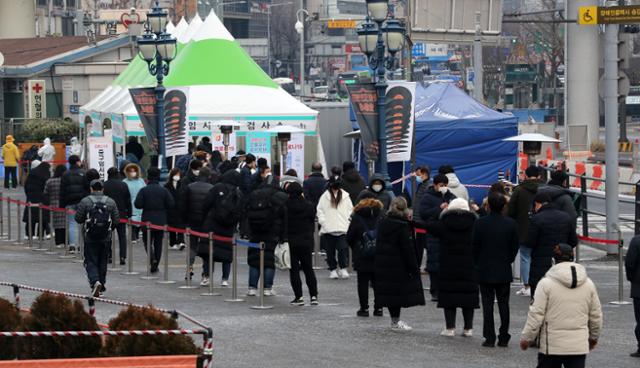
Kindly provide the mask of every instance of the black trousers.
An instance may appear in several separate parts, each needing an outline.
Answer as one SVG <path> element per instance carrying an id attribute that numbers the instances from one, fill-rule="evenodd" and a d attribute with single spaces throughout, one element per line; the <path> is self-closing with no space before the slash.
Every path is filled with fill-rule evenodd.
<path id="1" fill-rule="evenodd" d="M 127 243 L 126 228 L 126 224 L 124 223 L 120 223 L 116 226 L 117 236 L 118 234 L 119 252 L 119 257 L 122 258 L 126 258 L 127 256 Z"/>
<path id="2" fill-rule="evenodd" d="M 162 252 L 162 243 L 164 232 L 163 230 L 150 230 L 151 236 L 151 241 L 153 249 L 152 250 L 151 256 L 152 264 L 155 260 L 155 262 L 159 263 L 161 258 Z M 146 228 L 142 228 L 143 232 L 143 236 L 142 236 L 145 249 L 147 251 L 147 232 Z"/>
<path id="3" fill-rule="evenodd" d="M 445 308 L 444 311 L 446 326 L 447 329 L 454 329 L 456 325 L 456 308 Z M 473 328 L 473 324 L 474 308 L 462 308 L 462 312 L 464 321 L 464 329 L 468 330 Z"/>
<path id="4" fill-rule="evenodd" d="M 418 268 L 421 269 L 422 267 L 422 262 L 424 257 L 424 253 L 426 249 L 426 234 L 418 233 L 416 233 L 416 242 L 415 240 L 416 248 L 416 252 L 418 264 Z"/>
<path id="5" fill-rule="evenodd" d="M 300 270 L 304 273 L 307 286 L 311 297 L 318 296 L 317 280 L 313 269 L 312 260 L 312 251 L 311 247 L 290 247 L 291 268 L 289 273 L 290 275 L 290 282 L 296 298 L 300 298 L 303 296 L 302 285 L 300 274 Z"/>
<path id="6" fill-rule="evenodd" d="M 369 306 L 369 288 L 375 288 L 375 272 L 367 272 L 357 271 L 357 287 L 359 299 L 360 307 L 363 310 L 368 310 Z M 374 309 L 379 309 L 380 307 L 376 303 L 374 293 Z"/>
<path id="7" fill-rule="evenodd" d="M 93 287 L 96 281 L 100 281 L 104 286 L 106 283 L 107 263 L 111 241 L 99 242 L 91 241 L 85 238 L 84 251 L 84 258 L 85 256 L 84 264 L 90 286 Z"/>
<path id="8" fill-rule="evenodd" d="M 389 312 L 392 319 L 399 319 L 400 315 L 401 309 L 400 307 L 388 307 Z"/>
<path id="9" fill-rule="evenodd" d="M 511 338 L 508 332 L 510 321 L 509 308 L 510 286 L 509 282 L 502 284 L 480 284 L 480 290 L 482 302 L 483 318 L 483 337 L 489 342 L 496 342 L 496 334 L 494 324 L 494 300 L 497 299 L 500 318 L 500 326 L 498 339 L 501 341 L 507 341 Z"/>
<path id="10" fill-rule="evenodd" d="M 15 167 L 5 167 L 4 180 L 4 188 L 9 189 L 10 180 L 11 178 L 11 187 L 16 188 L 18 184 L 17 175 L 17 167 L 13 166 Z"/>
<path id="11" fill-rule="evenodd" d="M 181 233 L 169 232 L 169 244 L 172 245 L 176 245 L 184 243 L 184 234 Z"/>
<path id="12" fill-rule="evenodd" d="M 538 355 L 538 364 L 537 368 L 584 368 L 586 360 L 586 355 L 547 355 L 540 353 Z"/>
<path id="13" fill-rule="evenodd" d="M 439 284 L 438 273 L 434 272 L 429 272 L 430 288 L 430 293 L 433 299 L 438 297 Z"/>
<path id="14" fill-rule="evenodd" d="M 55 229 L 55 244 L 57 245 L 61 245 L 65 244 L 66 233 L 65 229 Z"/>
<path id="15" fill-rule="evenodd" d="M 634 313 L 636 322 L 635 331 L 635 336 L 637 340 L 638 347 L 638 351 L 640 351 L 640 298 L 633 298 Z"/>
<path id="16" fill-rule="evenodd" d="M 348 264 L 348 247 L 345 235 L 336 236 L 328 234 L 323 234 L 321 237 L 321 241 L 327 254 L 326 260 L 329 270 L 333 271 L 337 268 L 346 269 Z M 337 253 L 337 263 L 336 260 L 336 251 Z"/>

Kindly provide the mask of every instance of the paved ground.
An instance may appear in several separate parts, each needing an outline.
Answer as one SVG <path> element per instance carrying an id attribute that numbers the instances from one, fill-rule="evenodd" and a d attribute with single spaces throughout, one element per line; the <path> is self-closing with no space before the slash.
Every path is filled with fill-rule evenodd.
<path id="1" fill-rule="evenodd" d="M 451 339 L 438 336 L 444 324 L 442 312 L 432 304 L 403 311 L 402 318 L 415 328 L 411 333 L 394 333 L 389 330 L 389 317 L 363 319 L 355 317 L 357 302 L 355 277 L 349 280 L 329 280 L 326 270 L 318 271 L 321 306 L 290 307 L 288 303 L 293 297 L 286 272 L 277 272 L 276 289 L 278 296 L 266 299 L 275 309 L 259 312 L 248 307 L 257 303 L 257 298 L 247 298 L 247 302 L 234 304 L 223 301 L 230 296 L 230 289 L 216 288 L 223 296 L 216 297 L 199 296 L 204 290 L 184 290 L 177 287 L 183 283 L 184 252 L 170 251 L 170 278 L 180 282 L 174 285 L 159 285 L 154 282 L 114 272 L 108 274 L 108 298 L 179 309 L 210 324 L 214 329 L 216 366 L 223 367 L 422 367 L 534 367 L 536 356 L 534 351 L 521 352 L 517 347 L 517 339 L 525 321 L 528 299 L 520 297 L 512 297 L 512 343 L 508 349 L 487 349 L 481 347 L 481 311 L 475 313 L 476 335 L 472 338 L 455 337 Z M 637 367 L 640 361 L 627 357 L 635 345 L 633 334 L 633 312 L 630 306 L 615 306 L 607 303 L 617 296 L 617 263 L 598 260 L 605 254 L 586 247 L 583 251 L 583 260 L 599 289 L 605 314 L 605 327 L 600 346 L 588 357 L 588 367 Z M 80 293 L 89 293 L 83 268 L 80 263 L 33 251 L 6 241 L 0 241 L 0 280 Z M 119 308 L 106 305 L 97 305 L 97 319 L 105 323 L 118 312 Z M 240 260 L 239 284 L 242 294 L 246 291 L 247 274 L 246 259 L 243 251 Z M 136 271 L 144 271 L 142 246 L 135 245 Z M 24 305 L 28 305 L 37 294 L 25 291 L 22 295 Z M 0 297 L 12 298 L 11 289 L 0 287 Z M 215 279 L 217 287 L 220 278 L 218 266 Z"/>

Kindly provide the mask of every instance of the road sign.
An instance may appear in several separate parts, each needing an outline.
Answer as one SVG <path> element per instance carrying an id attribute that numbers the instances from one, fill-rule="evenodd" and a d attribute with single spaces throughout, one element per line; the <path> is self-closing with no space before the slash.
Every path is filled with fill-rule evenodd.
<path id="1" fill-rule="evenodd" d="M 598 7 L 592 6 L 579 7 L 578 18 L 578 24 L 583 25 L 610 24 L 625 24 L 640 23 L 640 5 L 635 5 L 631 6 Z"/>
<path id="2" fill-rule="evenodd" d="M 354 20 L 329 20 L 328 23 L 328 28 L 332 29 L 343 28 L 355 28 L 356 26 L 356 21 Z"/>

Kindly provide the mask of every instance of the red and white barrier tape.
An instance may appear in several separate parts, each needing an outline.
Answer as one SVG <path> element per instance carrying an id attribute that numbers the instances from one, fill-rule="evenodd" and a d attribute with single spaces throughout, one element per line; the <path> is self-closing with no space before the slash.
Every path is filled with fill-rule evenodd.
<path id="1" fill-rule="evenodd" d="M 128 331 L 124 330 L 110 331 L 112 330 L 102 331 L 26 331 L 0 332 L 0 336 L 7 337 L 78 337 L 83 336 L 87 337 L 102 336 L 140 336 L 163 335 L 189 335 L 194 334 L 208 335 L 208 331 L 204 329 L 181 329 L 177 330 L 134 330 Z"/>

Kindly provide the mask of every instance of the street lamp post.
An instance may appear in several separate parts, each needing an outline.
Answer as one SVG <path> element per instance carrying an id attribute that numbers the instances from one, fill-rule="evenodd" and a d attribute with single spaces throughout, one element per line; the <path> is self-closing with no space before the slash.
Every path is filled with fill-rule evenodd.
<path id="1" fill-rule="evenodd" d="M 169 72 L 169 64 L 174 59 L 176 51 L 176 39 L 169 35 L 165 30 L 168 19 L 168 12 L 160 7 L 158 1 L 156 0 L 154 7 L 147 14 L 147 20 L 145 24 L 145 34 L 137 38 L 137 43 L 140 57 L 147 63 L 150 74 L 156 77 L 157 84 L 155 88 L 156 98 L 156 125 L 158 144 L 158 166 L 161 172 L 161 180 L 165 180 L 168 175 L 168 171 L 166 163 L 166 151 L 164 121 L 164 98 L 165 88 L 163 84 L 163 79 Z"/>
<path id="2" fill-rule="evenodd" d="M 387 68 L 391 68 L 395 60 L 395 54 L 404 47 L 405 29 L 398 20 L 388 17 L 389 10 L 388 5 L 388 0 L 366 0 L 369 16 L 365 23 L 361 24 L 357 32 L 361 48 L 369 58 L 369 63 L 374 72 L 376 83 L 378 115 L 379 173 L 385 180 L 387 190 L 391 190 L 389 179 L 387 163 L 386 103 L 386 74 Z"/>
<path id="3" fill-rule="evenodd" d="M 304 93 L 305 67 L 305 53 L 304 42 L 305 44 L 304 36 L 305 38 L 304 28 L 305 16 L 308 17 L 309 15 L 308 11 L 302 8 L 300 8 L 297 12 L 296 16 L 297 20 L 295 24 L 295 28 L 297 32 L 300 36 L 300 100 L 302 100 Z"/>

